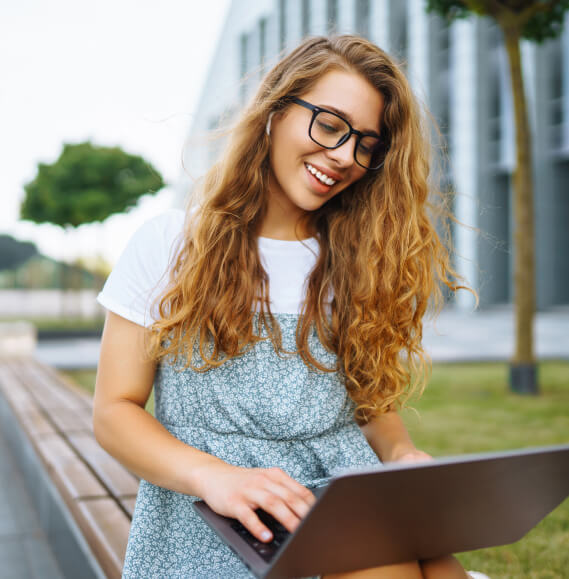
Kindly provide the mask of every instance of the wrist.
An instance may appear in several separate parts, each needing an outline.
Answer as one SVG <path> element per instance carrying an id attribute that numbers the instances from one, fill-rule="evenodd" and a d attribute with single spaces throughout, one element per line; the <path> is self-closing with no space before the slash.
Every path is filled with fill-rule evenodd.
<path id="1" fill-rule="evenodd" d="M 401 460 L 404 456 L 415 453 L 419 452 L 417 448 L 411 443 L 406 442 L 402 442 L 392 446 L 386 454 L 386 456 L 381 458 L 383 462 L 395 462 Z"/>
<path id="2" fill-rule="evenodd" d="M 202 498 L 203 498 L 207 491 L 214 470 L 218 472 L 220 468 L 228 466 L 225 462 L 218 458 L 204 453 L 205 455 L 198 463 L 190 466 L 186 463 L 180 471 L 180 475 L 183 488 L 187 489 L 185 493 Z"/>
<path id="3" fill-rule="evenodd" d="M 406 445 L 408 446 L 403 446 L 391 455 L 391 458 L 386 462 L 423 462 L 433 460 L 432 456 L 418 449 L 412 445 Z"/>

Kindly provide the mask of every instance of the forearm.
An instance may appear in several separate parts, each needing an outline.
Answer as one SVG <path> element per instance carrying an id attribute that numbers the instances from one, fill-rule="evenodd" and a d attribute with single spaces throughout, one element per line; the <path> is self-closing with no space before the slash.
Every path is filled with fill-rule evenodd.
<path id="1" fill-rule="evenodd" d="M 417 450 L 399 414 L 395 411 L 390 411 L 382 415 L 374 418 L 370 422 L 360 427 L 370 445 L 374 451 L 383 462 L 389 462 L 398 460 L 406 454 Z"/>
<path id="2" fill-rule="evenodd" d="M 222 463 L 220 459 L 187 445 L 168 432 L 160 422 L 133 401 L 121 400 L 108 405 L 102 410 L 97 411 L 94 416 L 95 435 L 100 445 L 136 475 L 154 484 L 178 492 L 198 496 L 203 496 L 202 486 L 204 481 L 202 474 L 205 467 Z"/>

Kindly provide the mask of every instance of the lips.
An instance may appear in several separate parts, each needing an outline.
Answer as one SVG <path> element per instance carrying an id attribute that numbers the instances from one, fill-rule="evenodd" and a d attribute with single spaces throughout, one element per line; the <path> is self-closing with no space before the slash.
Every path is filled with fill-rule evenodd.
<path id="1" fill-rule="evenodd" d="M 340 176 L 328 170 L 326 170 L 321 167 L 317 167 L 310 163 L 305 163 L 305 166 L 310 173 L 321 183 L 330 187 L 336 184 L 341 178 Z"/>

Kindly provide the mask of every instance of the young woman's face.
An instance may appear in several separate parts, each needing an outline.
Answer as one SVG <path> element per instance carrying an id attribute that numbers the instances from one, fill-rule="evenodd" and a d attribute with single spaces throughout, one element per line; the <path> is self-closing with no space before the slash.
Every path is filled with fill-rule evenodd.
<path id="1" fill-rule="evenodd" d="M 271 122 L 269 211 L 278 209 L 278 213 L 285 219 L 296 219 L 304 213 L 315 210 L 367 173 L 354 159 L 354 149 L 356 145 L 356 135 L 351 135 L 347 142 L 336 149 L 327 149 L 314 142 L 309 136 L 309 127 L 313 111 L 293 102 L 282 114 L 274 116 Z M 303 101 L 335 112 L 348 121 L 356 131 L 379 133 L 384 103 L 382 95 L 360 74 L 344 71 L 335 70 L 327 73 L 306 93 L 300 96 Z"/>

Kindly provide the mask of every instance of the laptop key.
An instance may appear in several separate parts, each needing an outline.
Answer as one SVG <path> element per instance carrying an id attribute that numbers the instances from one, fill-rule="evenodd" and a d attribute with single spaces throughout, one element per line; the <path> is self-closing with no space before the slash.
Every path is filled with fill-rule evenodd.
<path id="1" fill-rule="evenodd" d="M 276 552 L 283 543 L 290 533 L 278 521 L 268 514 L 260 509 L 255 512 L 265 525 L 270 529 L 273 534 L 273 540 L 268 543 L 262 543 L 247 530 L 239 521 L 235 520 L 231 521 L 231 526 L 266 562 L 270 562 Z"/>

